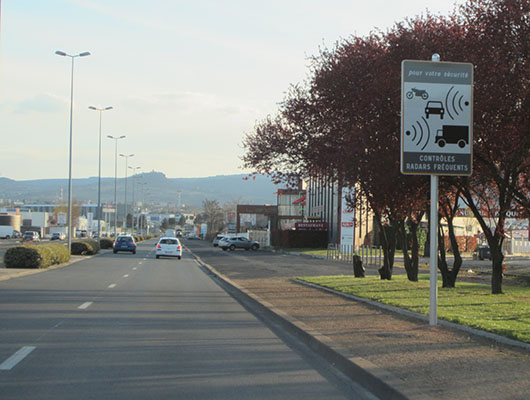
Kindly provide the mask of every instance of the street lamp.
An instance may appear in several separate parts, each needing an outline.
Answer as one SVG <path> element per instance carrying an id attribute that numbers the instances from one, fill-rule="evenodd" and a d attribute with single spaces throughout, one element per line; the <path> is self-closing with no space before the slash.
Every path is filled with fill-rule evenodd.
<path id="1" fill-rule="evenodd" d="M 125 169 L 125 216 L 123 226 L 125 230 L 126 232 L 127 230 L 127 184 L 128 164 L 128 158 L 134 156 L 134 154 L 125 155 L 120 153 L 120 157 L 124 157 L 126 162 Z"/>
<path id="2" fill-rule="evenodd" d="M 115 211 L 114 220 L 114 237 L 118 236 L 117 235 L 117 214 L 118 210 L 117 201 L 117 151 L 117 144 L 118 140 L 125 138 L 127 136 L 123 135 L 118 137 L 110 136 L 112 135 L 107 135 L 108 138 L 115 140 L 115 178 L 114 199 L 114 206 L 115 208 L 114 213 Z"/>
<path id="3" fill-rule="evenodd" d="M 114 107 L 110 106 L 103 108 L 99 108 L 92 106 L 87 107 L 92 110 L 99 111 L 100 116 L 99 121 L 99 151 L 98 174 L 98 206 L 97 210 L 98 210 L 97 216 L 98 220 L 98 241 L 101 237 L 101 218 L 102 214 L 101 209 L 101 139 L 102 117 L 102 112 L 113 109 Z"/>
<path id="4" fill-rule="evenodd" d="M 132 199 L 132 206 L 133 210 L 132 219 L 132 233 L 136 232 L 135 231 L 135 181 L 134 176 L 135 178 L 135 171 L 141 168 L 141 167 L 138 166 L 136 167 L 129 166 L 128 168 L 133 170 L 132 175 L 133 180 Z"/>
<path id="5" fill-rule="evenodd" d="M 74 75 L 74 59 L 77 57 L 83 57 L 91 55 L 89 52 L 84 52 L 77 54 L 71 55 L 59 50 L 54 53 L 60 56 L 71 57 L 71 85 L 70 118 L 69 141 L 69 169 L 68 192 L 68 209 L 67 214 L 68 232 L 67 244 L 69 252 L 71 251 L 72 233 L 72 174 L 72 141 L 73 133 L 72 135 L 73 121 L 73 91 L 74 85 L 73 81 Z"/>

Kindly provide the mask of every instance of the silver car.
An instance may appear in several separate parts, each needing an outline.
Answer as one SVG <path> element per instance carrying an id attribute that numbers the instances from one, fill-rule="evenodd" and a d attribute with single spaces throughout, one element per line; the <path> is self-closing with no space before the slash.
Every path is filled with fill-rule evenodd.
<path id="1" fill-rule="evenodd" d="M 258 242 L 250 240 L 243 236 L 236 236 L 224 238 L 219 241 L 219 247 L 226 251 L 227 249 L 232 251 L 238 248 L 255 251 L 259 249 L 260 246 Z"/>

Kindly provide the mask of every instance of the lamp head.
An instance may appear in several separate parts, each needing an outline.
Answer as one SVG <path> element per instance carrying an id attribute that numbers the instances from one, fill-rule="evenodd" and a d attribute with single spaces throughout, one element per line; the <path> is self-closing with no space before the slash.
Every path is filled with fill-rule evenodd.
<path id="1" fill-rule="evenodd" d="M 81 57 L 83 57 L 91 55 L 91 53 L 89 52 L 83 52 L 78 55 Z"/>
<path id="2" fill-rule="evenodd" d="M 60 56 L 66 56 L 67 54 L 65 52 L 57 50 L 55 53 L 56 54 Z"/>

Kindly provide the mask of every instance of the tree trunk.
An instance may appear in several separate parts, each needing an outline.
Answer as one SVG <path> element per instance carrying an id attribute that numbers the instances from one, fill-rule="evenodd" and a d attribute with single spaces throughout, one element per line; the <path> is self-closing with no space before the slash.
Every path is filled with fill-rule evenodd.
<path id="1" fill-rule="evenodd" d="M 419 251 L 418 234 L 418 230 L 419 222 L 415 223 L 417 222 L 410 220 L 409 219 L 408 224 L 410 231 L 412 240 L 411 255 L 411 263 L 412 271 L 414 271 L 415 279 L 410 279 L 413 281 L 418 281 L 419 265 Z"/>
<path id="2" fill-rule="evenodd" d="M 408 252 L 408 245 L 407 234 L 405 226 L 405 222 L 402 220 L 397 222 L 396 223 L 397 233 L 400 241 L 403 253 L 404 262 L 404 266 L 407 274 L 407 278 L 411 281 L 418 281 L 418 271 L 413 268 L 412 261 Z"/>
<path id="3" fill-rule="evenodd" d="M 492 260 L 492 281 L 491 279 L 492 294 L 502 294 L 502 285 L 503 275 L 502 264 L 504 259 L 504 255 L 502 253 L 502 245 L 493 247 L 490 244 L 490 249 Z"/>
<path id="4" fill-rule="evenodd" d="M 360 256 L 354 254 L 353 259 L 353 268 L 354 276 L 358 278 L 362 278 L 365 277 L 365 269 L 363 266 L 362 261 Z"/>
<path id="5" fill-rule="evenodd" d="M 382 222 L 376 217 L 378 220 L 378 225 L 380 226 L 383 251 L 384 254 L 383 265 L 378 271 L 382 280 L 391 280 L 392 276 L 392 272 L 394 260 L 395 250 L 396 241 L 394 228 L 390 226 L 388 227 L 383 227 Z"/>
<path id="6" fill-rule="evenodd" d="M 440 223 L 438 225 L 438 268 L 440 271 L 442 278 L 443 285 L 441 286 L 444 288 L 450 288 L 454 287 L 454 282 L 453 280 L 447 264 L 445 248 L 444 232 L 442 227 Z"/>
<path id="7" fill-rule="evenodd" d="M 450 282 L 451 286 L 447 286 L 453 288 L 455 287 L 457 277 L 462 264 L 462 258 L 460 254 L 458 243 L 454 230 L 453 217 L 447 219 L 448 224 L 449 236 L 451 244 L 451 248 L 453 253 L 454 258 L 454 262 L 452 268 L 450 272 Z"/>

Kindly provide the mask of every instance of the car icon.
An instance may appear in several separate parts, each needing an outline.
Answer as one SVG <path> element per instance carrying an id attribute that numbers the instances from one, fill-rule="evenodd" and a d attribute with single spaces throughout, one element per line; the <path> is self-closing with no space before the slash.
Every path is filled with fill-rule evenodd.
<path id="1" fill-rule="evenodd" d="M 430 114 L 436 114 L 440 115 L 440 119 L 443 119 L 443 116 L 445 111 L 443 105 L 441 101 L 428 101 L 426 106 L 425 109 L 426 118 L 428 119 Z"/>

